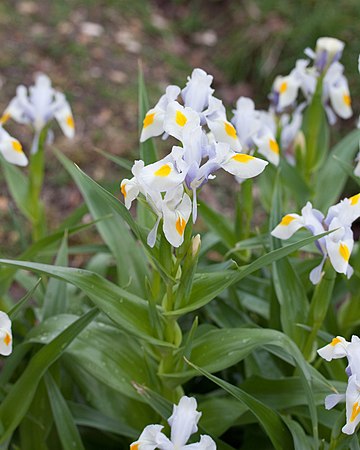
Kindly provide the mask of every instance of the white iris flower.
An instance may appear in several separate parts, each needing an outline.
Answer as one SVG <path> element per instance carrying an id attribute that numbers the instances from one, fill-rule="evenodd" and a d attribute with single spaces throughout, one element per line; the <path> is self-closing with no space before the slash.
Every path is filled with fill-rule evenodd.
<path id="1" fill-rule="evenodd" d="M 168 420 L 171 430 L 170 439 L 162 432 L 163 426 L 159 425 L 149 425 L 145 427 L 138 440 L 131 444 L 130 450 L 153 450 L 157 449 L 162 450 L 216 450 L 216 445 L 212 438 L 206 435 L 202 435 L 198 443 L 190 444 L 186 444 L 192 434 L 196 433 L 198 429 L 197 425 L 202 413 L 196 410 L 197 406 L 196 399 L 183 396 L 178 405 L 174 405 L 172 415 Z"/>
<path id="2" fill-rule="evenodd" d="M 12 352 L 12 340 L 11 321 L 7 314 L 1 311 L 0 312 L 0 355 L 9 356 Z"/>
<path id="3" fill-rule="evenodd" d="M 310 279 L 313 284 L 318 284 L 322 276 L 322 268 L 327 257 L 329 257 L 330 261 L 336 272 L 346 274 L 349 279 L 353 275 L 353 270 L 349 263 L 349 259 L 354 245 L 353 233 L 351 229 L 352 224 L 360 215 L 360 193 L 350 198 L 346 198 L 336 205 L 329 208 L 326 218 L 321 212 L 313 208 L 309 201 L 303 209 L 302 208 L 301 215 L 295 213 L 287 214 L 270 234 L 281 239 L 288 239 L 299 229 L 305 227 L 315 236 L 329 230 L 335 230 L 330 234 L 316 241 L 316 245 L 323 257 L 322 261 L 319 266 L 312 270 L 310 274 Z"/>
<path id="4" fill-rule="evenodd" d="M 39 74 L 36 78 L 34 85 L 29 87 L 29 90 L 23 85 L 18 86 L 15 97 L 10 102 L 0 120 L 2 124 L 11 118 L 20 123 L 33 125 L 35 131 L 35 135 L 32 147 L 32 153 L 36 152 L 38 147 L 38 141 L 41 131 L 49 122 L 55 118 L 66 137 L 73 138 L 75 133 L 74 121 L 70 106 L 63 93 L 56 90 L 52 87 L 50 78 L 44 74 Z"/>

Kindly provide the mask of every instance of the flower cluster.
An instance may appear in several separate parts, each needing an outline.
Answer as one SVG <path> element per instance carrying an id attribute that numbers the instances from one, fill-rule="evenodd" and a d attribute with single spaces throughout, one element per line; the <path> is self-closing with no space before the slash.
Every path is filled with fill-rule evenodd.
<path id="1" fill-rule="evenodd" d="M 360 215 L 360 193 L 350 198 L 345 198 L 337 204 L 329 208 L 326 218 L 321 212 L 313 208 L 309 201 L 303 209 L 300 215 L 293 213 L 285 215 L 271 234 L 276 237 L 282 239 L 288 239 L 298 230 L 303 227 L 307 228 L 314 236 L 325 232 L 328 230 L 334 230 L 332 233 L 317 240 L 316 245 L 321 253 L 323 258 L 319 266 L 313 269 L 310 274 L 310 279 L 313 284 L 319 283 L 322 275 L 322 268 L 327 257 L 329 257 L 330 261 L 336 272 L 346 274 L 349 279 L 354 271 L 348 262 L 354 245 L 353 233 L 351 229 L 352 224 Z"/>
<path id="2" fill-rule="evenodd" d="M 171 437 L 170 439 L 162 432 L 163 426 L 159 425 L 149 425 L 145 427 L 138 440 L 131 444 L 130 450 L 152 450 L 156 449 L 163 450 L 216 450 L 216 443 L 207 435 L 202 435 L 198 443 L 185 445 L 192 434 L 196 433 L 198 429 L 197 425 L 202 413 L 197 411 L 197 404 L 196 399 L 183 396 L 180 400 L 178 405 L 174 405 L 172 414 L 168 421 L 171 428 Z"/>
<path id="3" fill-rule="evenodd" d="M 159 223 L 163 218 L 163 231 L 168 241 L 176 248 L 183 242 L 184 230 L 191 213 L 194 223 L 197 217 L 197 190 L 205 183 L 214 177 L 217 170 L 222 169 L 242 180 L 253 177 L 261 173 L 268 163 L 247 153 L 241 152 L 243 148 L 247 151 L 252 143 L 256 144 L 260 153 L 267 155 L 269 160 L 274 160 L 269 154 L 278 155 L 279 150 L 273 134 L 262 125 L 254 109 L 253 116 L 245 127 L 241 119 L 243 100 L 240 99 L 233 119 L 234 125 L 227 120 L 225 108 L 221 101 L 212 95 L 214 91 L 211 87 L 212 77 L 200 69 L 195 69 L 183 90 L 176 86 L 169 86 L 154 108 L 150 109 L 144 119 L 140 140 L 144 141 L 149 138 L 163 134 L 164 139 L 171 135 L 182 144 L 172 147 L 170 154 L 155 163 L 145 166 L 143 161 L 136 161 L 132 169 L 133 179 L 123 179 L 121 186 L 127 208 L 131 207 L 132 201 L 142 194 L 157 216 L 156 222 L 148 237 L 148 244 L 154 247 Z M 183 105 L 176 101 L 180 95 Z"/>
<path id="4" fill-rule="evenodd" d="M 11 325 L 11 321 L 7 314 L 1 311 L 0 312 L 0 355 L 9 356 L 12 352 L 12 338 Z"/>
<path id="5" fill-rule="evenodd" d="M 318 350 L 318 354 L 327 361 L 340 358 L 347 357 L 348 361 L 346 372 L 349 378 L 347 388 L 345 394 L 331 394 L 326 397 L 325 402 L 326 409 L 330 409 L 342 401 L 346 400 L 346 423 L 342 429 L 345 434 L 353 434 L 360 421 L 360 338 L 354 335 L 349 343 L 343 337 L 339 336 L 332 339 L 331 343 Z"/>
<path id="6" fill-rule="evenodd" d="M 330 125 L 336 122 L 336 116 L 346 119 L 352 116 L 351 99 L 347 80 L 343 73 L 345 68 L 339 61 L 343 52 L 344 42 L 334 38 L 324 37 L 317 40 L 315 52 L 307 47 L 305 54 L 311 59 L 301 59 L 297 61 L 294 69 L 286 76 L 280 76 L 276 78 L 272 87 L 271 98 L 272 105 L 276 112 L 280 113 L 289 107 L 294 108 L 299 92 L 302 92 L 305 100 L 305 105 L 310 102 L 316 90 L 319 83 L 321 83 L 322 100 Z M 309 66 L 312 59 L 313 65 Z"/>
<path id="7" fill-rule="evenodd" d="M 18 86 L 15 97 L 10 102 L 0 119 L 0 151 L 6 160 L 11 163 L 21 166 L 27 166 L 28 160 L 22 149 L 20 142 L 11 136 L 4 130 L 3 125 L 11 118 L 19 123 L 30 125 L 34 128 L 35 133 L 31 149 L 31 153 L 35 153 L 38 149 L 40 133 L 47 124 L 55 118 L 58 122 L 64 134 L 69 138 L 73 138 L 75 132 L 74 121 L 70 106 L 65 97 L 64 94 L 54 89 L 51 84 L 51 80 L 44 74 L 40 74 L 36 77 L 35 84 L 28 89 L 22 85 Z"/>

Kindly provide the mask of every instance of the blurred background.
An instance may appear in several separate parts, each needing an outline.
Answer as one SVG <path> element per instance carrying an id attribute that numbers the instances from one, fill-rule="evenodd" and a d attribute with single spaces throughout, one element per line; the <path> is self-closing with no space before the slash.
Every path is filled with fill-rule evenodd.
<path id="1" fill-rule="evenodd" d="M 342 134 L 355 126 L 360 107 L 360 77 L 358 72 L 360 0 L 299 0 L 196 0 L 186 1 L 152 0 L 42 0 L 36 1 L 0 0 L 0 110 L 4 109 L 15 93 L 18 84 L 31 85 L 36 72 L 43 72 L 50 76 L 55 87 L 66 94 L 73 108 L 77 133 L 75 140 L 67 141 L 54 123 L 55 144 L 85 171 L 118 196 L 119 181 L 127 174 L 95 152 L 95 147 L 132 160 L 138 156 L 137 77 L 139 59 L 142 63 L 151 105 L 155 104 L 167 85 L 173 83 L 182 87 L 194 67 L 201 67 L 214 76 L 216 93 L 231 110 L 240 94 L 253 97 L 258 108 L 268 108 L 267 96 L 275 75 L 289 73 L 297 59 L 303 57 L 303 49 L 308 46 L 313 48 L 318 36 L 334 36 L 346 42 L 343 60 L 351 89 L 355 114 L 353 119 L 337 125 L 337 134 Z M 80 194 L 48 148 L 47 171 L 44 194 L 52 223 L 56 223 L 81 202 Z M 0 248 L 2 253 L 14 255 L 20 239 L 18 219 L 7 194 L 0 173 Z M 32 133 L 25 127 L 12 122 L 6 128 L 23 143 L 25 151 L 29 150 Z"/>

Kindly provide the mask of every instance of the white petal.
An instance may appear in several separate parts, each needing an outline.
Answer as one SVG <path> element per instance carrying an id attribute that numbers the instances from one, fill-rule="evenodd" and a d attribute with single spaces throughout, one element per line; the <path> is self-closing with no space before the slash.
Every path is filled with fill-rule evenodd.
<path id="1" fill-rule="evenodd" d="M 351 117 L 353 113 L 352 111 L 350 93 L 347 84 L 342 84 L 339 86 L 335 85 L 330 87 L 329 92 L 331 104 L 333 108 L 337 115 L 344 119 L 347 119 Z"/>
<path id="2" fill-rule="evenodd" d="M 173 160 L 170 156 L 163 159 L 152 164 L 146 166 L 142 168 L 140 172 L 137 176 L 149 188 L 159 191 L 163 192 L 173 188 L 179 185 L 183 182 L 185 177 L 185 173 L 179 173 L 174 166 Z"/>
<path id="3" fill-rule="evenodd" d="M 196 399 L 183 396 L 178 405 L 174 405 L 172 416 L 168 420 L 168 422 L 171 427 L 171 441 L 177 449 L 185 445 L 191 435 L 198 430 L 197 424 L 201 416 L 201 412 L 196 411 L 197 405 Z"/>
<path id="4" fill-rule="evenodd" d="M 133 200 L 135 200 L 138 196 L 140 192 L 140 187 L 136 179 L 132 178 L 131 180 L 127 179 L 122 180 L 120 188 L 121 188 L 121 192 L 124 197 L 125 205 L 127 209 L 130 209 Z"/>
<path id="5" fill-rule="evenodd" d="M 278 93 L 279 97 L 278 105 L 278 109 L 281 110 L 291 105 L 296 99 L 300 85 L 299 81 L 293 76 L 289 75 L 284 77 L 280 77 L 280 76 L 275 79 L 274 86 L 274 90 Z"/>
<path id="6" fill-rule="evenodd" d="M 331 263 L 336 271 L 336 272 L 346 274 L 348 268 L 350 255 L 354 244 L 353 240 L 349 239 L 340 240 L 336 242 L 332 239 L 330 234 L 329 236 L 326 236 L 326 247 Z"/>
<path id="7" fill-rule="evenodd" d="M 328 410 L 332 409 L 335 406 L 340 402 L 346 401 L 345 400 L 346 397 L 345 394 L 329 394 L 325 399 L 325 408 Z"/>
<path id="8" fill-rule="evenodd" d="M 192 205 L 190 197 L 185 193 L 182 201 L 176 209 L 172 210 L 165 205 L 164 204 L 163 211 L 163 230 L 166 238 L 171 245 L 177 248 L 183 243 L 184 237 L 185 228 L 191 213 Z"/>
<path id="9" fill-rule="evenodd" d="M 206 435 L 201 435 L 200 442 L 198 443 L 190 444 L 185 446 L 184 449 L 189 450 L 216 450 L 216 445 L 212 438 L 210 436 Z"/>
<path id="10" fill-rule="evenodd" d="M 28 160 L 25 154 L 22 149 L 20 142 L 16 139 L 10 136 L 5 130 L 0 127 L 0 151 L 6 160 L 11 163 L 17 165 L 21 166 L 25 166 L 28 164 Z"/>
<path id="11" fill-rule="evenodd" d="M 192 127 L 197 128 L 200 124 L 200 118 L 198 113 L 192 109 L 187 107 L 185 108 L 175 101 L 168 103 L 166 111 L 164 123 L 164 130 L 169 134 L 177 139 L 181 141 L 182 140 L 184 127 Z"/>
<path id="12" fill-rule="evenodd" d="M 160 425 L 147 425 L 141 434 L 138 440 L 134 442 L 130 445 L 130 450 L 155 450 L 158 446 L 158 442 L 160 438 L 160 435 L 162 435 L 161 431 L 164 427 Z"/>
<path id="13" fill-rule="evenodd" d="M 192 73 L 191 77 L 188 77 L 188 81 L 185 88 L 182 91 L 182 97 L 184 101 L 185 107 L 190 107 L 196 111 L 200 113 L 208 106 L 209 102 L 209 98 L 212 94 L 215 91 L 210 87 L 213 80 L 212 76 L 207 74 L 203 69 L 195 68 Z"/>
<path id="14" fill-rule="evenodd" d="M 262 173 L 265 168 L 269 163 L 266 161 L 246 154 L 240 153 L 229 152 L 227 160 L 221 164 L 221 167 L 228 172 L 234 175 L 243 179 L 252 178 Z"/>
<path id="15" fill-rule="evenodd" d="M 319 265 L 313 269 L 310 273 L 309 277 L 311 282 L 313 285 L 317 285 L 321 280 L 323 273 L 323 266 L 326 260 L 326 257 L 324 257 Z"/>
<path id="16" fill-rule="evenodd" d="M 147 244 L 152 248 L 155 246 L 157 233 L 159 224 L 161 219 L 161 217 L 158 217 L 153 227 L 149 233 L 147 239 Z"/>
<path id="17" fill-rule="evenodd" d="M 318 355 L 327 361 L 331 361 L 333 359 L 338 359 L 343 357 L 347 355 L 347 348 L 349 344 L 344 338 L 340 336 L 336 336 L 331 342 L 331 343 L 317 350 Z"/>
<path id="18" fill-rule="evenodd" d="M 275 228 L 271 233 L 271 235 L 280 239 L 284 239 L 284 240 L 288 239 L 298 230 L 304 226 L 304 222 L 301 216 L 295 213 L 291 213 L 284 216 L 279 224 Z"/>
<path id="19" fill-rule="evenodd" d="M 0 312 L 0 355 L 2 355 L 7 356 L 11 354 L 12 350 L 12 340 L 11 321 L 7 314 L 1 311 Z"/>
<path id="20" fill-rule="evenodd" d="M 54 116 L 58 122 L 61 129 L 65 135 L 67 137 L 71 139 L 75 136 L 75 125 L 71 109 L 69 103 L 63 97 L 62 107 L 54 111 Z M 63 94 L 60 95 L 63 96 Z"/>
<path id="21" fill-rule="evenodd" d="M 158 108 L 153 108 L 148 111 L 143 121 L 143 126 L 140 138 L 140 142 L 144 142 L 151 137 L 160 136 L 164 131 L 164 127 L 163 125 L 165 116 L 165 112 Z"/>
<path id="22" fill-rule="evenodd" d="M 254 137 L 254 142 L 258 147 L 258 151 L 270 162 L 276 166 L 278 166 L 279 162 L 279 154 L 280 152 L 278 144 L 274 137 L 271 133 L 264 133 L 266 134 Z"/>
<path id="23" fill-rule="evenodd" d="M 225 117 L 220 117 L 222 118 L 217 118 L 213 120 L 207 118 L 207 124 L 214 136 L 216 141 L 222 143 L 228 143 L 233 151 L 237 152 L 241 151 L 242 148 L 239 140 L 237 134 L 235 127 L 229 122 L 227 121 Z"/>
<path id="24" fill-rule="evenodd" d="M 355 429 L 360 421 L 360 403 L 359 405 L 360 395 L 359 388 L 355 374 L 349 377 L 346 393 L 346 417 L 347 421 L 345 426 L 342 429 L 343 433 L 350 435 L 354 433 Z"/>

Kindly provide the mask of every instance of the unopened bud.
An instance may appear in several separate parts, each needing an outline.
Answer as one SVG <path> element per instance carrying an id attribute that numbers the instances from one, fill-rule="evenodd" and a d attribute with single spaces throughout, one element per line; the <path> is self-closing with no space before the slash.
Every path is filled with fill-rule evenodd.
<path id="1" fill-rule="evenodd" d="M 200 234 L 198 234 L 192 238 L 192 256 L 195 257 L 196 257 L 200 249 L 201 245 L 201 239 Z"/>

